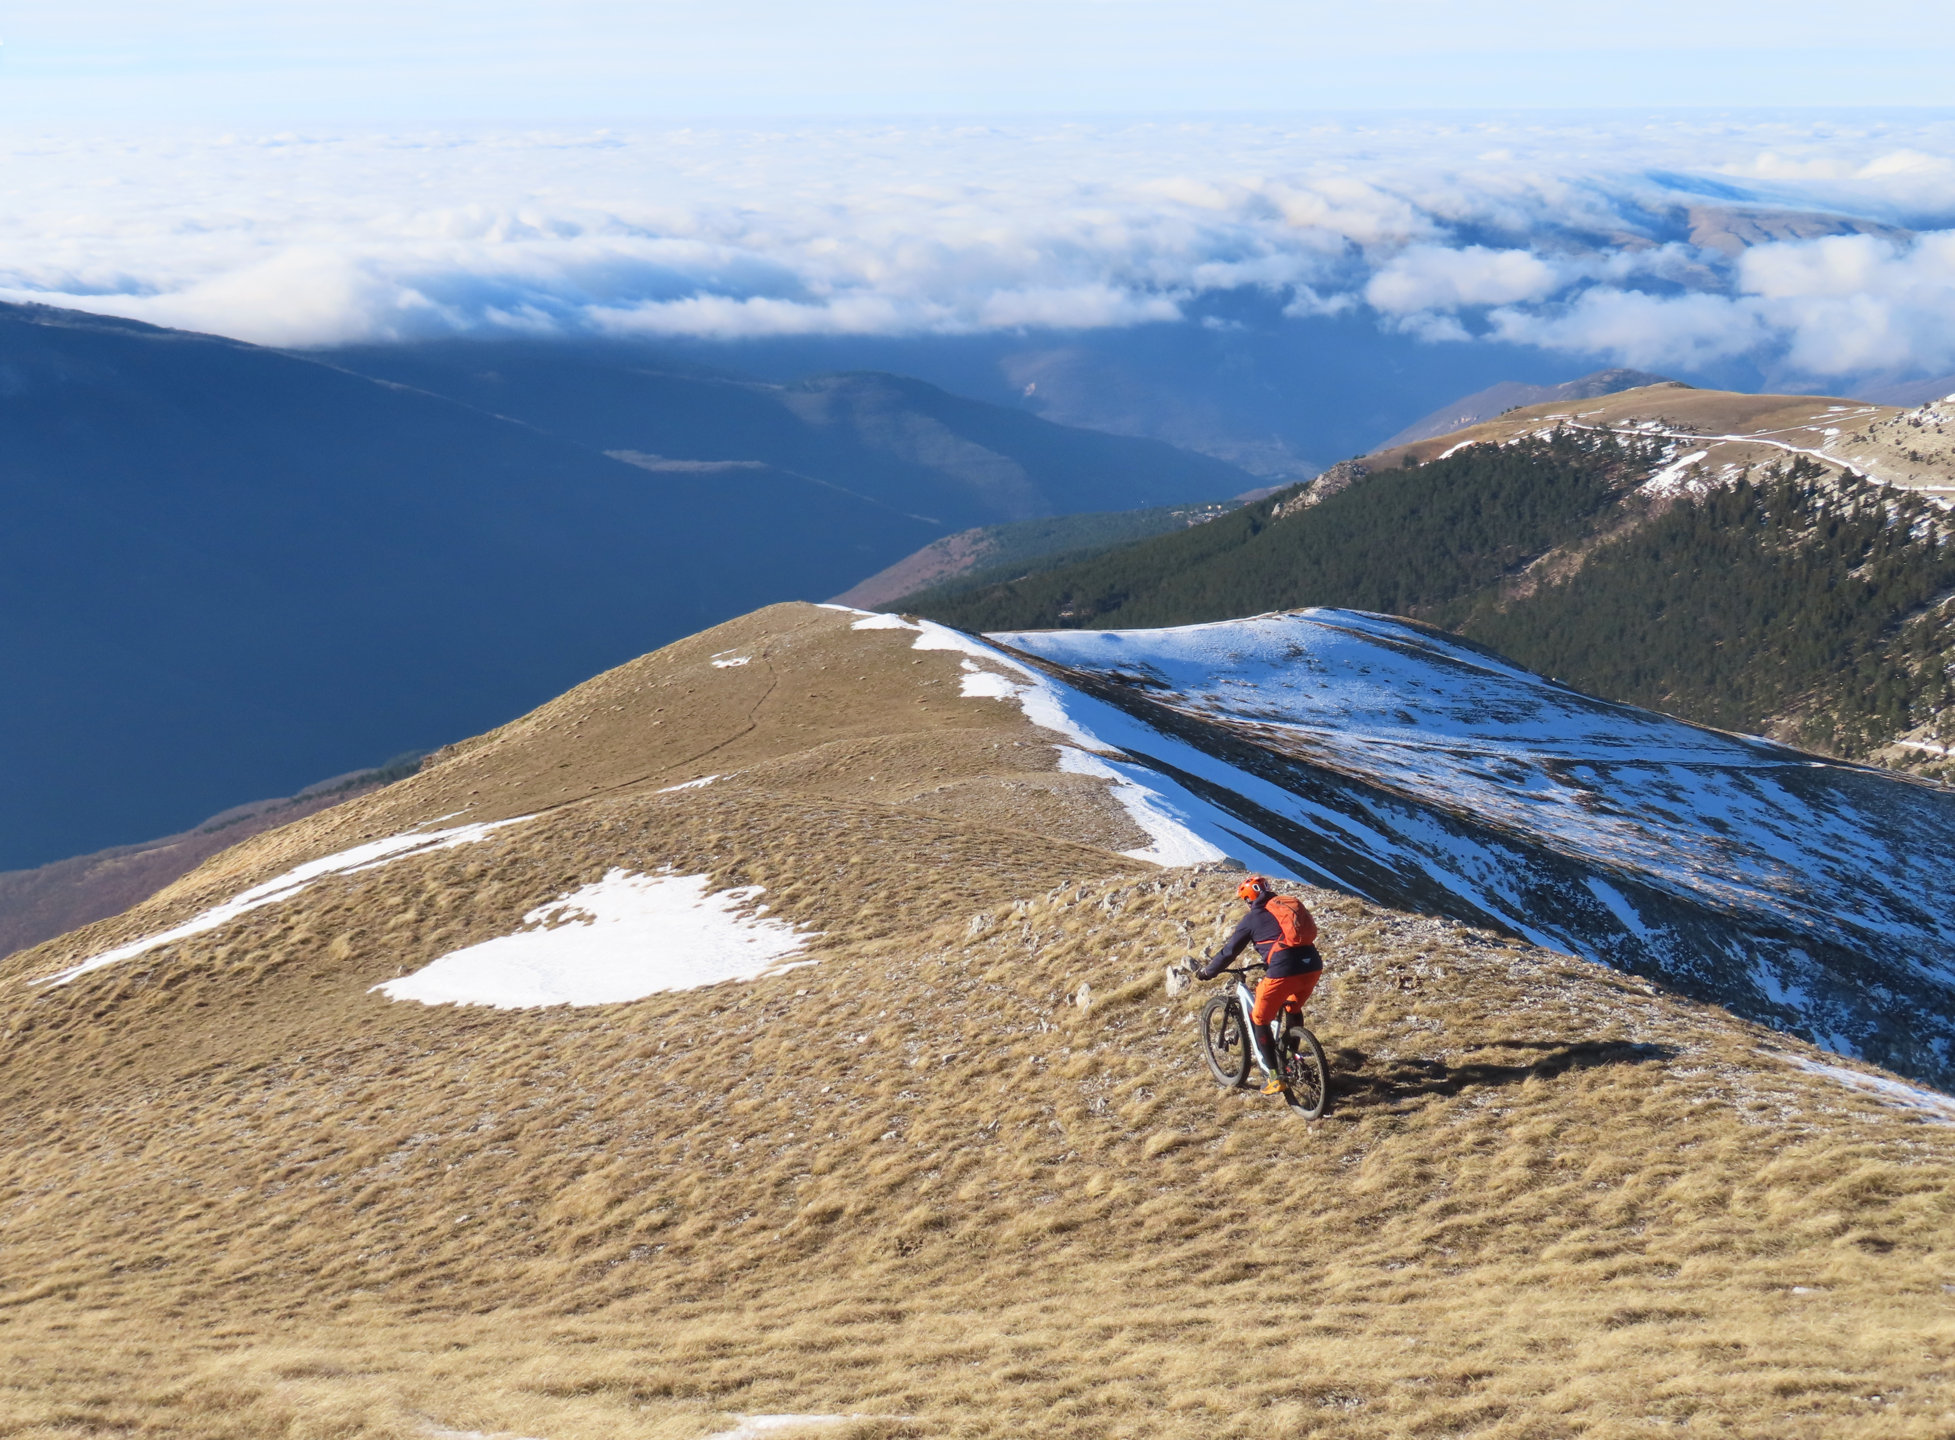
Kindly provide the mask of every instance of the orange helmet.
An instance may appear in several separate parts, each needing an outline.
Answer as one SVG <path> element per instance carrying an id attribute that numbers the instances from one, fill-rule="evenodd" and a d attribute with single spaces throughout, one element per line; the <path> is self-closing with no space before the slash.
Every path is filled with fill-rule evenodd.
<path id="1" fill-rule="evenodd" d="M 1239 899 L 1251 902 L 1269 899 L 1274 893 L 1273 887 L 1265 877 L 1258 875 L 1252 875 L 1245 878 L 1238 886 L 1237 895 Z"/>

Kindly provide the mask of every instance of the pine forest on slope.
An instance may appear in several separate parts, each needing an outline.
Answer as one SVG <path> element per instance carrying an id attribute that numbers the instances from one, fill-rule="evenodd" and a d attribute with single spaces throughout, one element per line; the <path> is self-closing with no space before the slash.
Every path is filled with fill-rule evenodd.
<path id="1" fill-rule="evenodd" d="M 1318 500 L 1309 487 L 1274 496 L 1204 525 L 1003 584 L 910 597 L 904 605 L 965 630 L 1185 624 L 1298 606 L 1331 605 L 1409 615 L 1485 642 L 1522 664 L 1591 692 L 1723 727 L 1772 735 L 1823 752 L 1937 771 L 1942 760 L 1955 620 L 1945 602 L 1955 587 L 1955 529 L 1942 506 L 1906 489 L 1876 484 L 1810 453 L 1767 450 L 1755 461 L 1709 470 L 1692 441 L 1630 428 L 1574 428 L 1561 416 L 1523 418 L 1508 435 L 1403 453 Z"/>

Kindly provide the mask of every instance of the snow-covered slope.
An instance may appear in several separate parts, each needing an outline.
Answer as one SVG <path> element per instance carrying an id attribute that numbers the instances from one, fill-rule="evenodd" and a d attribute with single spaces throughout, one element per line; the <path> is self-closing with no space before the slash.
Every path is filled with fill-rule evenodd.
<path id="1" fill-rule="evenodd" d="M 1204 841 L 1257 865 L 1345 888 L 1387 904 L 1447 913 L 1659 979 L 1750 1017 L 1945 1087 L 1955 1083 L 1955 924 L 1941 902 L 1955 881 L 1955 798 L 1927 785 L 1588 697 L 1524 671 L 1486 651 L 1398 619 L 1342 610 L 1316 610 L 1165 630 L 1016 632 L 987 637 L 1045 674 L 1040 704 L 1064 709 L 1077 741 L 1187 833 L 1179 852 Z"/>

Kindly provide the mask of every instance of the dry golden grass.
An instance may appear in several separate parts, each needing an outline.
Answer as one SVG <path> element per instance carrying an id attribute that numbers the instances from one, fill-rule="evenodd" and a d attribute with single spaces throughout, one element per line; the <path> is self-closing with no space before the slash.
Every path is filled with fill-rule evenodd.
<path id="1" fill-rule="evenodd" d="M 1520 409 L 1450 434 L 1386 450 L 1365 458 L 1373 468 L 1392 468 L 1412 459 L 1428 461 L 1467 440 L 1498 444 L 1577 412 L 1588 425 L 1626 427 L 1650 420 L 1675 433 L 1706 437 L 1679 449 L 1704 450 L 1707 473 L 1789 464 L 1793 457 L 1783 446 L 1822 454 L 1835 470 L 1847 468 L 1886 484 L 1944 497 L 1955 494 L 1955 436 L 1920 411 L 1820 396 L 1760 395 L 1665 386 L 1645 387 L 1577 402 L 1555 402 Z"/>
<path id="2" fill-rule="evenodd" d="M 453 1430 L 574 1440 L 707 1436 L 752 1413 L 853 1415 L 826 1436 L 1594 1436 L 1925 1437 L 1951 1434 L 1953 1132 L 1788 1064 L 1805 1047 L 1595 966 L 1320 893 L 1330 971 L 1312 1013 L 1340 1076 L 1336 1109 L 1316 1125 L 1209 1082 L 1195 1046 L 1196 993 L 1169 1000 L 1160 973 L 1233 915 L 1233 879 L 1123 860 L 1124 818 L 1103 796 L 1051 771 L 1052 753 L 1007 703 L 955 699 L 956 660 L 806 607 L 763 614 L 611 674 L 399 787 L 243 846 L 127 918 L 15 958 L 0 989 L 0 1435 L 385 1437 Z M 369 986 L 480 938 L 615 864 L 766 884 L 780 912 L 824 929 L 818 964 L 773 978 L 592 1009 L 513 1012 L 386 1003 Z M 165 923 L 294 862 L 460 808 L 488 817 L 551 803 L 584 794 L 490 841 L 332 880 L 224 928 L 46 991 L 15 982 Z M 710 668 L 709 655 L 765 643 L 773 675 Z M 738 772 L 708 788 L 658 795 L 659 786 L 710 771 Z M 848 690 L 813 683 L 843 660 Z"/>
<path id="3" fill-rule="evenodd" d="M 1500 443 L 1577 412 L 1589 425 L 1626 427 L 1652 420 L 1668 431 L 1706 437 L 1702 445 L 1707 471 L 1790 463 L 1784 445 L 1823 452 L 1839 466 L 1848 466 L 1890 484 L 1938 492 L 1955 485 L 1955 467 L 1944 443 L 1930 435 L 1935 455 L 1908 460 L 1908 436 L 1917 449 L 1923 444 L 1920 430 L 1906 431 L 1906 411 L 1833 397 L 1753 394 L 1664 385 L 1638 388 L 1601 397 L 1525 407 L 1456 432 L 1384 451 L 1365 459 L 1376 468 L 1397 466 L 1409 459 L 1428 461 L 1465 441 Z M 1766 436 L 1778 446 L 1742 437 Z"/>

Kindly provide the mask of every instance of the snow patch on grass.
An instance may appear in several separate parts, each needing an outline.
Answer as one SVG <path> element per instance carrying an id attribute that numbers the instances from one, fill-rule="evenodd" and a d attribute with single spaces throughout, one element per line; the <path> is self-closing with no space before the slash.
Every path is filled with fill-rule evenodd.
<path id="1" fill-rule="evenodd" d="M 1000 693 L 1005 684 L 1012 688 L 1012 695 L 1032 724 L 1059 734 L 1088 750 L 1116 751 L 1117 747 L 1103 740 L 1077 718 L 1075 712 L 1084 698 L 983 641 L 929 620 L 907 621 L 898 616 L 879 616 L 857 622 L 852 629 L 903 628 L 918 633 L 912 648 L 922 651 L 947 651 L 965 656 L 966 684 L 979 687 L 965 692 L 1006 698 Z M 972 681 L 971 672 L 981 669 L 969 662 L 974 659 L 987 662 L 998 676 L 997 681 Z"/>
<path id="2" fill-rule="evenodd" d="M 1706 459 L 1709 452 L 1705 450 L 1697 450 L 1682 456 L 1650 477 L 1641 488 L 1649 494 L 1664 495 L 1691 488 L 1685 478 L 1690 467 Z"/>
<path id="3" fill-rule="evenodd" d="M 789 1428 L 826 1426 L 838 1424 L 860 1417 L 836 1415 L 800 1414 L 741 1416 L 739 1425 L 733 1429 L 708 1435 L 704 1440 L 756 1440 L 771 1433 Z"/>
<path id="4" fill-rule="evenodd" d="M 1011 655 L 1029 655 L 1116 684 L 1134 703 L 1119 710 L 1054 679 L 1043 690 L 1106 759 L 1167 796 L 1199 837 L 1255 864 L 1262 855 L 1296 877 L 1362 894 L 1369 884 L 1416 904 L 1509 929 L 1534 943 L 1637 970 L 1717 976 L 1729 1003 L 1843 1054 L 1880 1049 L 1877 1023 L 1847 1022 L 1853 1006 L 1805 977 L 1842 944 L 1870 957 L 1848 980 L 1853 992 L 1891 1009 L 1896 985 L 1945 987 L 1954 975 L 1955 918 L 1933 901 L 1955 829 L 1955 810 L 1940 793 L 1796 751 L 1581 695 L 1464 641 L 1389 617 L 1326 609 L 1153 630 L 1008 632 L 984 637 Z M 1209 747 L 1176 716 L 1219 730 L 1248 748 Z M 1954 1022 L 1933 1005 L 1910 1020 L 1945 1036 Z M 1260 749 L 1274 759 L 1269 767 L 1234 761 Z"/>
<path id="5" fill-rule="evenodd" d="M 969 698 L 991 698 L 1017 700 L 1025 688 L 1015 684 L 1007 677 L 996 672 L 983 670 L 966 660 L 963 666 L 965 672 L 961 680 L 960 695 Z"/>
<path id="6" fill-rule="evenodd" d="M 781 962 L 805 948 L 810 937 L 798 926 L 765 915 L 766 906 L 755 903 L 764 888 L 752 885 L 712 893 L 707 876 L 642 875 L 614 867 L 600 880 L 529 911 L 519 931 L 446 954 L 413 974 L 372 987 L 392 999 L 510 1009 L 625 1003 L 653 994 L 756 978 L 792 967 Z"/>
<path id="7" fill-rule="evenodd" d="M 501 829 L 534 817 L 521 816 L 503 820 L 392 836 L 305 863 L 273 879 L 254 886 L 176 926 L 91 957 L 38 983 L 63 986 L 81 975 L 195 935 L 211 931 L 251 911 L 291 899 L 323 876 L 365 872 L 411 856 L 428 854 L 479 841 Z"/>
<path id="8" fill-rule="evenodd" d="M 672 793 L 704 787 L 713 783 L 722 776 L 714 774 L 662 788 L 654 793 L 663 794 Z"/>
<path id="9" fill-rule="evenodd" d="M 1632 903 L 1615 887 L 1599 877 L 1591 876 L 1586 879 L 1587 888 L 1623 925 L 1626 930 L 1645 939 L 1650 938 L 1650 932 Z"/>
<path id="10" fill-rule="evenodd" d="M 1269 873 L 1506 929 L 1535 944 L 1639 971 L 1717 976 L 1729 1004 L 1849 1057 L 1879 1043 L 1878 1028 L 1858 1029 L 1846 1001 L 1805 981 L 1842 944 L 1879 960 L 1851 977 L 1852 989 L 1890 1007 L 1896 985 L 1946 986 L 1955 976 L 1955 919 L 1932 900 L 1955 830 L 1955 810 L 1942 795 L 1761 740 L 1731 735 L 1583 695 L 1458 638 L 1385 616 L 1324 608 L 1164 629 L 1024 631 L 973 637 L 924 621 L 861 615 L 858 628 L 911 631 L 915 648 L 962 653 L 966 696 L 1010 700 L 1061 744 L 1061 769 L 1102 778 L 1152 843 L 1130 855 L 1166 865 L 1233 855 Z M 1106 700 L 1070 683 L 1069 670 L 1118 686 Z M 1918 1017 L 1944 1036 L 1955 1023 L 1934 1009 Z M 1699 457 L 1682 454 L 1673 466 L 1680 475 Z M 1240 743 L 1207 745 L 1207 731 Z"/>
<path id="11" fill-rule="evenodd" d="M 1788 1063 L 1809 1073 L 1821 1075 L 1905 1109 L 1913 1111 L 1941 1123 L 1955 1124 L 1955 1097 L 1889 1077 L 1872 1075 L 1790 1055 L 1779 1055 Z"/>

